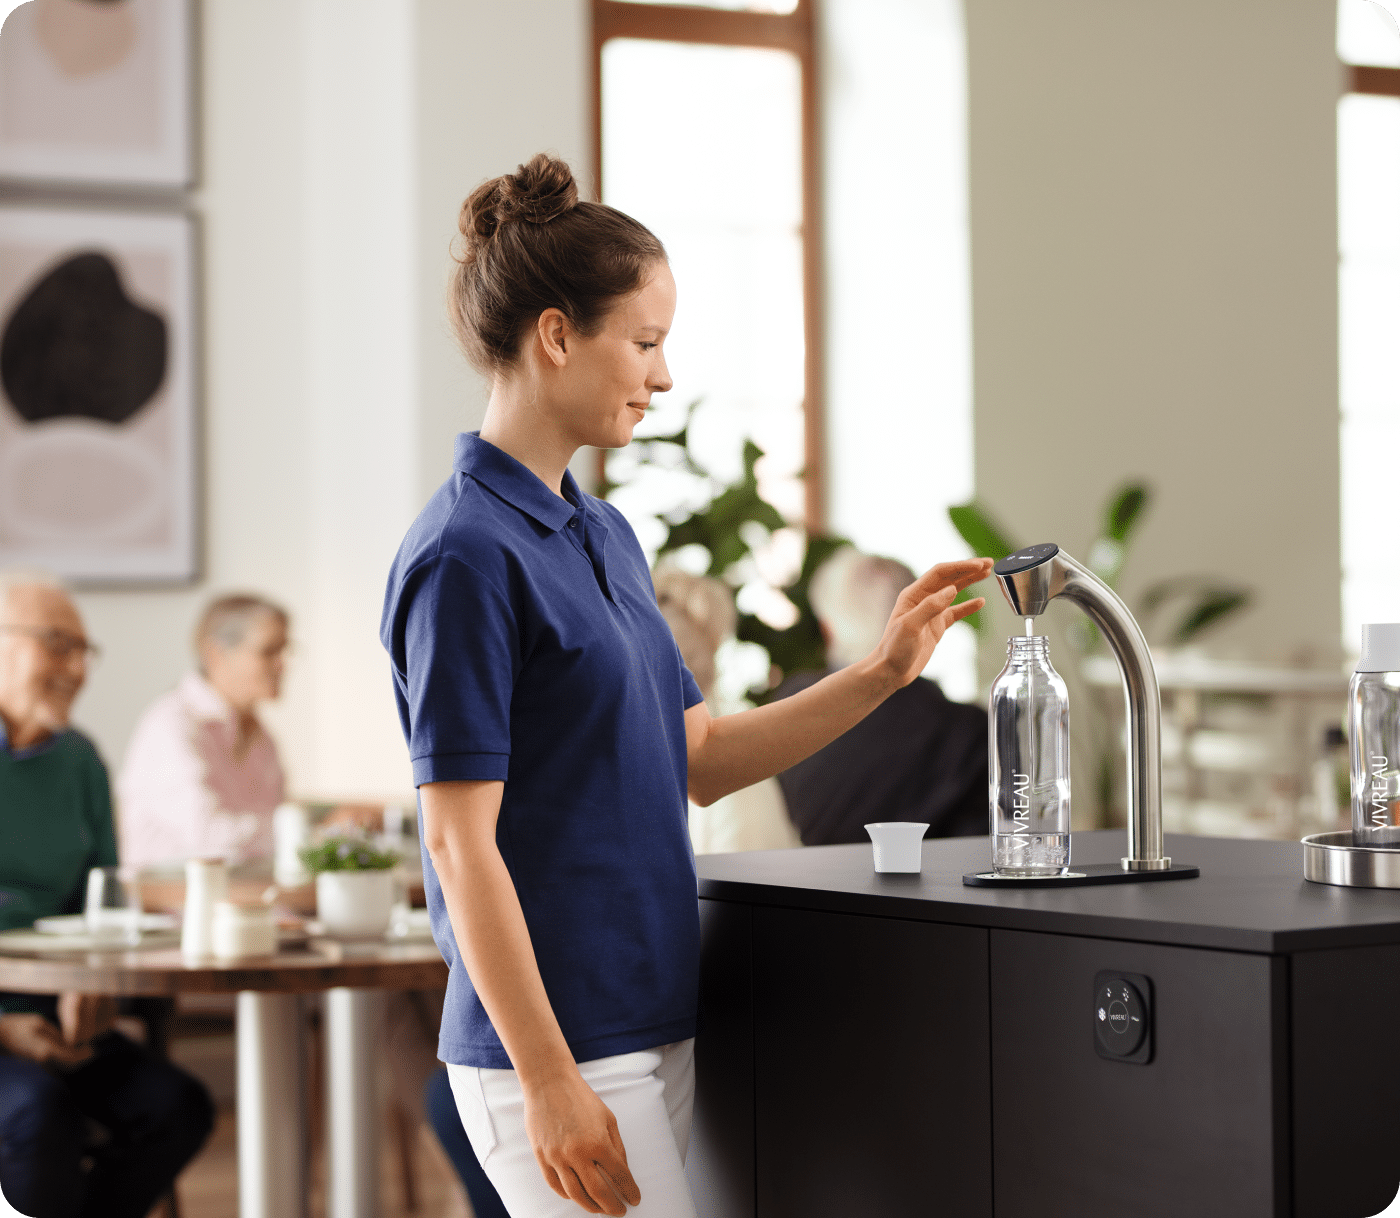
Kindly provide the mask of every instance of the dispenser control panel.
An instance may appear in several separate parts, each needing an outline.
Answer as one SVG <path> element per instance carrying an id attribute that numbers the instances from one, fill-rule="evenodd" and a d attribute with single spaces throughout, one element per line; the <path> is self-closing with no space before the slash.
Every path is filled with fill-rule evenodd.
<path id="1" fill-rule="evenodd" d="M 1095 976 L 1093 1017 L 1096 1051 L 1099 1056 L 1110 1060 L 1146 1064 L 1152 1058 L 1152 984 L 1150 979 L 1140 974 L 1112 971 L 1101 971 Z"/>

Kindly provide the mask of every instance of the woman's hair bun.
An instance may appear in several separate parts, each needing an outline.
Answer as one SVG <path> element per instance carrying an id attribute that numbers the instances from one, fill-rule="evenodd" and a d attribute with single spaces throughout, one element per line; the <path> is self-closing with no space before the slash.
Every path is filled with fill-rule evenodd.
<path id="1" fill-rule="evenodd" d="M 470 245 L 490 240 L 501 226 L 510 223 L 546 224 L 576 207 L 578 203 L 578 188 L 569 166 L 563 160 L 540 152 L 518 168 L 518 172 L 489 180 L 476 189 L 464 203 L 459 220 L 459 229 Z"/>

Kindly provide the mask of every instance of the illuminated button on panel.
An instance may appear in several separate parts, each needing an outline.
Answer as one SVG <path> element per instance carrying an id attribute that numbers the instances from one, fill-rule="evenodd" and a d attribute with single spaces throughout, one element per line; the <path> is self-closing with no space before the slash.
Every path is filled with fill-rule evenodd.
<path id="1" fill-rule="evenodd" d="M 1136 974 L 1105 970 L 1096 975 L 1094 983 L 1093 1019 L 1096 1051 L 1101 1058 L 1144 1065 L 1152 1059 L 1152 984 L 1149 978 Z"/>

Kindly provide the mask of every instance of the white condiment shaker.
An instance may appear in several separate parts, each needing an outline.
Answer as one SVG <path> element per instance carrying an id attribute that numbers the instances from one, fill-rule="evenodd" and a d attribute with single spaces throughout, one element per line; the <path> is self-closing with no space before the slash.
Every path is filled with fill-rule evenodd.
<path id="1" fill-rule="evenodd" d="M 276 808 L 273 815 L 274 853 L 273 871 L 276 884 L 285 888 L 299 887 L 311 881 L 301 861 L 299 851 L 310 839 L 310 824 L 307 810 L 296 803 L 284 803 Z"/>
<path id="2" fill-rule="evenodd" d="M 182 954 L 189 957 L 202 957 L 211 954 L 214 904 L 225 898 L 227 893 L 227 869 L 224 859 L 191 859 L 186 862 L 186 889 L 181 944 Z"/>

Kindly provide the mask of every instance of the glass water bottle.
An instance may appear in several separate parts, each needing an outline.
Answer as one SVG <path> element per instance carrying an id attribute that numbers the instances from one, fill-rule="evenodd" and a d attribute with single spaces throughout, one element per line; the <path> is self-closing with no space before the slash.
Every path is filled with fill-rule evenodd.
<path id="1" fill-rule="evenodd" d="M 989 775 L 991 831 L 995 872 L 1010 877 L 1056 876 L 1067 872 L 1070 856 L 1070 766 L 1068 697 L 1065 684 L 1049 663 L 1048 641 L 1043 635 L 1010 638 L 1007 664 L 992 686 L 989 709 L 990 724 Z"/>
<path id="2" fill-rule="evenodd" d="M 1362 655 L 1350 682 L 1348 708 L 1353 830 L 1356 844 L 1400 846 L 1400 624 L 1371 624 L 1362 626 Z"/>

